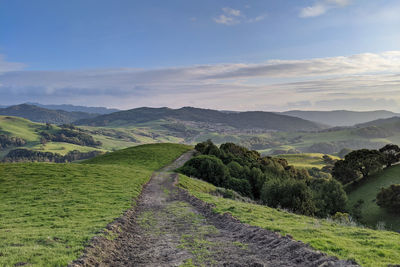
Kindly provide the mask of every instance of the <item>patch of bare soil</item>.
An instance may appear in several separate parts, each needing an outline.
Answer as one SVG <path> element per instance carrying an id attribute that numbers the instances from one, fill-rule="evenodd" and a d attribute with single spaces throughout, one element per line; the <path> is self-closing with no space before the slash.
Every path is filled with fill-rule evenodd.
<path id="1" fill-rule="evenodd" d="M 191 157 L 192 153 L 186 153 L 172 164 L 165 168 L 153 174 L 151 181 L 146 185 L 136 207 L 127 211 L 125 215 L 108 226 L 104 234 L 93 239 L 81 258 L 69 266 L 77 266 L 359 266 L 352 262 L 342 261 L 313 250 L 305 244 L 266 230 L 241 223 L 228 214 L 221 215 L 213 212 L 210 205 L 190 195 L 185 191 L 174 186 L 174 182 L 177 178 L 176 174 L 169 172 L 180 166 Z"/>

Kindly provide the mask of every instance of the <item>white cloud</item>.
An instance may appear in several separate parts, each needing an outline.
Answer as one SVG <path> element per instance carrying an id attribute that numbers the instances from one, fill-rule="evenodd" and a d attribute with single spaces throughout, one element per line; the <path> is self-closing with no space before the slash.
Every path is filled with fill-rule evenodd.
<path id="1" fill-rule="evenodd" d="M 303 18 L 316 17 L 324 14 L 328 11 L 332 9 L 337 8 L 344 7 L 350 4 L 351 0 L 318 0 L 312 5 L 301 9 L 299 16 Z"/>
<path id="2" fill-rule="evenodd" d="M 219 24 L 232 25 L 237 24 L 241 22 L 241 11 L 227 7 L 223 8 L 222 9 L 223 14 L 219 15 L 218 17 L 214 18 L 214 21 Z"/>
<path id="3" fill-rule="evenodd" d="M 26 66 L 25 64 L 12 62 L 7 62 L 5 59 L 4 55 L 1 55 L 0 53 L 0 74 L 6 72 L 20 70 L 25 68 Z"/>
<path id="4" fill-rule="evenodd" d="M 267 15 L 260 15 L 253 18 L 249 18 L 245 15 L 239 10 L 227 7 L 223 8 L 222 9 L 222 14 L 213 19 L 216 23 L 221 24 L 227 25 L 229 26 L 246 22 L 247 23 L 252 23 L 261 21 L 265 19 Z"/>
<path id="5" fill-rule="evenodd" d="M 237 16 L 235 17 L 241 16 L 241 12 L 240 10 L 236 10 L 232 8 L 226 7 L 221 9 L 223 10 L 223 12 L 228 15 L 233 16 Z"/>
<path id="6" fill-rule="evenodd" d="M 177 107 L 189 105 L 208 108 L 244 110 L 286 110 L 291 105 L 299 109 L 308 105 L 318 108 L 323 104 L 328 108 L 331 99 L 342 99 L 346 109 L 361 108 L 371 102 L 371 109 L 380 108 L 385 104 L 395 102 L 372 101 L 378 99 L 390 99 L 400 103 L 400 50 L 376 54 L 362 54 L 344 57 L 320 58 L 301 60 L 271 60 L 261 64 L 228 64 L 202 65 L 174 68 L 152 69 L 114 69 L 71 71 L 17 71 L 7 72 L 0 75 L 0 104 L 18 103 L 25 102 L 66 103 L 88 105 L 102 105 L 123 108 L 129 108 L 141 106 L 162 106 Z M 359 99 L 357 98 L 370 99 L 370 102 L 365 101 L 353 106 L 345 99 Z M 395 104 L 387 109 L 400 109 Z M 332 102 L 332 106 L 339 105 Z"/>

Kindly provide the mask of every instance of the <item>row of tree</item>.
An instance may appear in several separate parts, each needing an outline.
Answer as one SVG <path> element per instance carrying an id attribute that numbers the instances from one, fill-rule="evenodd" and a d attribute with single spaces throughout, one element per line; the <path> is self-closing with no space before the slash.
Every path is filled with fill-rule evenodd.
<path id="1" fill-rule="evenodd" d="M 43 144 L 49 141 L 60 142 L 64 142 L 84 146 L 97 147 L 101 145 L 101 141 L 95 141 L 92 136 L 84 132 L 78 128 L 72 125 L 61 125 L 61 130 L 54 130 L 51 126 L 47 125 L 47 130 L 41 132 L 41 143 Z"/>
<path id="2" fill-rule="evenodd" d="M 194 157 L 178 170 L 183 174 L 199 178 L 218 186 L 233 190 L 245 196 L 261 202 L 272 207 L 280 207 L 285 208 L 297 213 L 325 217 L 328 215 L 332 215 L 339 211 L 343 211 L 346 205 L 347 197 L 340 183 L 333 179 L 319 178 L 314 178 L 310 176 L 308 172 L 302 169 L 300 170 L 288 165 L 287 160 L 261 156 L 257 151 L 250 150 L 232 143 L 226 143 L 218 147 L 210 141 L 197 144 L 195 148 L 199 152 L 198 156 Z"/>
<path id="3" fill-rule="evenodd" d="M 37 151 L 34 151 L 26 149 L 16 149 L 11 151 L 4 157 L 3 162 L 46 162 L 63 163 L 86 159 L 94 157 L 104 153 L 105 152 L 98 151 L 82 152 L 75 150 L 70 152 L 63 156 L 57 153 Z"/>

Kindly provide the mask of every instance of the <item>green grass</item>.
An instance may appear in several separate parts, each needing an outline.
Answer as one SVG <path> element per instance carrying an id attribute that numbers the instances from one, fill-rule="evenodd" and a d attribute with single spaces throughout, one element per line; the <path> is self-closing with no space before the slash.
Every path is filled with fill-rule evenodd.
<path id="1" fill-rule="evenodd" d="M 40 144 L 30 147 L 33 150 L 47 152 L 57 153 L 62 155 L 66 155 L 69 152 L 74 150 L 78 150 L 81 152 L 88 152 L 97 150 L 100 151 L 105 151 L 105 150 L 92 147 L 84 146 L 77 145 L 63 142 L 49 142 L 44 145 Z"/>
<path id="2" fill-rule="evenodd" d="M 11 164 L 0 164 L 0 266 L 13 266 L 17 263 L 25 262 L 33 266 L 64 266 L 81 255 L 84 247 L 93 236 L 101 234 L 106 225 L 111 222 L 134 204 L 141 191 L 143 184 L 147 182 L 154 171 L 171 162 L 190 148 L 186 146 L 169 144 L 155 144 L 135 147 L 113 153 L 78 164 L 21 163 Z"/>
<path id="3" fill-rule="evenodd" d="M 400 263 L 400 234 L 388 231 L 380 231 L 364 228 L 339 224 L 329 220 L 315 218 L 294 214 L 260 205 L 240 202 L 215 196 L 208 193 L 216 190 L 214 186 L 199 180 L 180 175 L 179 182 L 179 186 L 189 191 L 189 193 L 204 201 L 215 205 L 214 210 L 219 213 L 224 213 L 228 212 L 241 221 L 245 223 L 281 233 L 283 235 L 289 234 L 295 238 L 309 244 L 314 248 L 330 255 L 336 256 L 342 259 L 355 259 L 360 265 L 374 267 L 383 266 Z"/>
<path id="4" fill-rule="evenodd" d="M 121 165 L 138 166 L 156 170 L 168 164 L 179 155 L 191 149 L 191 147 L 186 145 L 178 144 L 167 143 L 163 144 L 149 144 L 121 150 L 111 153 L 107 154 L 85 161 L 85 163 L 92 164 L 112 164 Z"/>
<path id="5" fill-rule="evenodd" d="M 379 207 L 376 203 L 376 196 L 382 187 L 387 187 L 393 184 L 400 184 L 400 166 L 394 166 L 383 170 L 383 171 L 372 176 L 367 180 L 361 184 L 354 190 L 348 193 L 349 199 L 349 207 L 355 204 L 359 199 L 363 199 L 364 203 L 362 207 L 362 222 L 372 227 L 376 226 L 378 222 L 385 222 L 387 228 L 395 230 L 400 232 L 400 214 L 398 213 L 396 214 L 385 209 Z"/>
<path id="6" fill-rule="evenodd" d="M 24 139 L 27 141 L 39 141 L 40 139 L 38 132 L 44 125 L 39 123 L 34 123 L 28 120 L 21 118 L 17 117 L 5 116 L 0 116 L 0 135 L 2 131 L 11 136 L 16 136 Z"/>
<path id="7" fill-rule="evenodd" d="M 327 165 L 323 160 L 323 158 L 324 154 L 318 153 L 304 153 L 300 154 L 290 154 L 280 155 L 274 156 L 274 157 L 286 159 L 288 161 L 289 165 L 292 165 L 296 167 L 301 168 L 309 169 L 315 167 L 320 169 L 325 166 Z M 337 160 L 340 158 L 335 156 L 330 155 L 332 158 Z"/>

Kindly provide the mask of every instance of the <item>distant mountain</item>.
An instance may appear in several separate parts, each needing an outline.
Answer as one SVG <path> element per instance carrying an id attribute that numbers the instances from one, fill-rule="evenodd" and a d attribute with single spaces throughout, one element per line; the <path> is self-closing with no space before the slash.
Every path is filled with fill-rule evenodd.
<path id="1" fill-rule="evenodd" d="M 75 122 L 79 125 L 104 126 L 109 126 L 116 125 L 121 126 L 147 122 L 165 119 L 172 119 L 184 121 L 188 121 L 215 124 L 222 124 L 240 129 L 258 129 L 284 131 L 315 131 L 325 128 L 322 125 L 302 119 L 285 115 L 268 112 L 255 111 L 249 112 L 242 112 L 228 113 L 215 110 L 186 107 L 178 109 L 162 108 L 150 108 L 144 107 L 125 111 L 116 112 L 111 114 L 103 115 L 90 119 L 85 119 Z"/>
<path id="2" fill-rule="evenodd" d="M 25 118 L 35 122 L 58 124 L 71 123 L 77 120 L 91 118 L 98 116 L 98 114 L 93 114 L 82 112 L 69 112 L 61 110 L 53 110 L 47 109 L 33 105 L 25 104 L 21 104 L 4 108 L 0 108 L 0 115 L 15 116 Z"/>
<path id="3" fill-rule="evenodd" d="M 119 111 L 121 110 L 116 109 L 111 109 L 103 107 L 96 107 L 78 106 L 66 104 L 58 105 L 46 105 L 38 103 L 29 103 L 29 102 L 25 104 L 33 105 L 47 109 L 54 110 L 61 110 L 71 112 L 82 112 L 96 114 L 108 114 Z"/>
<path id="4" fill-rule="evenodd" d="M 384 119 L 380 119 L 360 124 L 355 125 L 355 127 L 359 128 L 370 127 L 382 127 L 394 129 L 399 129 L 400 131 L 400 116 L 395 116 L 397 117 L 393 117 Z"/>
<path id="5" fill-rule="evenodd" d="M 400 115 L 389 111 L 382 110 L 361 112 L 343 110 L 325 111 L 305 111 L 294 110 L 285 112 L 279 114 L 282 114 L 292 116 L 319 123 L 332 126 L 350 126 L 375 120 L 389 118 Z"/>

